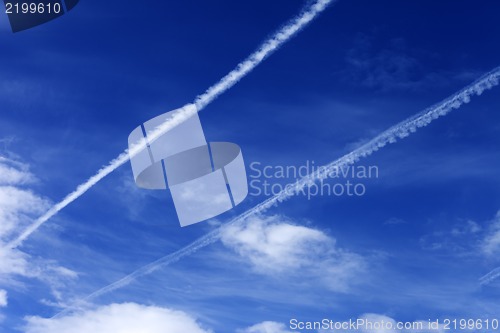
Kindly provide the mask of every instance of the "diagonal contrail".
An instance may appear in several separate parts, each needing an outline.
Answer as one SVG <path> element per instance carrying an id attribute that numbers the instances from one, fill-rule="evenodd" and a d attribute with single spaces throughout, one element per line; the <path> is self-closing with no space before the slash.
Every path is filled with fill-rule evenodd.
<path id="1" fill-rule="evenodd" d="M 300 14 L 291 20 L 269 38 L 253 53 L 228 74 L 204 93 L 196 97 L 194 103 L 187 105 L 176 113 L 169 119 L 153 131 L 148 138 L 150 143 L 204 108 L 220 95 L 232 87 L 240 80 L 253 70 L 265 59 L 293 37 L 331 4 L 335 3 L 338 0 L 316 0 L 302 10 Z M 43 224 L 71 203 L 77 199 L 105 177 L 121 166 L 129 161 L 129 157 L 134 156 L 145 148 L 147 144 L 144 139 L 129 150 L 126 150 L 104 167 L 99 170 L 96 174 L 80 185 L 71 193 L 51 208 L 43 215 L 36 220 L 28 227 L 16 238 L 7 244 L 7 248 L 16 248 Z"/>
<path id="2" fill-rule="evenodd" d="M 415 132 L 419 128 L 426 126 L 439 117 L 444 116 L 468 102 L 473 95 L 481 95 L 485 90 L 490 89 L 499 84 L 500 78 L 500 67 L 497 67 L 466 87 L 442 101 L 391 127 L 357 149 L 330 163 L 318 169 L 314 172 L 300 179 L 294 184 L 287 187 L 274 196 L 266 200 L 185 247 L 139 269 L 119 280 L 94 292 L 83 299 L 80 304 L 126 286 L 138 278 L 151 273 L 161 268 L 177 261 L 219 240 L 223 229 L 229 225 L 242 222 L 250 216 L 263 213 L 274 205 L 284 201 L 299 193 L 304 189 L 318 181 L 326 178 L 331 173 L 354 163 L 361 158 L 366 157 L 388 144 L 404 138 Z M 57 314 L 59 316 L 71 310 L 69 308 Z M 500 269 L 495 274 L 493 278 L 500 276 Z"/>
<path id="3" fill-rule="evenodd" d="M 498 267 L 490 272 L 479 279 L 480 285 L 484 285 L 484 286 L 488 285 L 499 278 L 500 278 L 500 267 Z"/>

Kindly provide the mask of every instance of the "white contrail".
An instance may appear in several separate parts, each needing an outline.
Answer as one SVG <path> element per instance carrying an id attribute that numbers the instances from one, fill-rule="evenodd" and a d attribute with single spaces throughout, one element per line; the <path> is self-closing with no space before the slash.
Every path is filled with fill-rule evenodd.
<path id="1" fill-rule="evenodd" d="M 305 7 L 300 14 L 291 20 L 269 38 L 253 53 L 242 62 L 237 65 L 236 68 L 211 87 L 204 93 L 195 98 L 194 104 L 188 104 L 177 112 L 173 114 L 170 118 L 148 135 L 149 144 L 150 143 L 204 108 L 220 95 L 229 89 L 233 86 L 261 63 L 261 62 L 294 36 L 330 5 L 338 0 L 317 0 L 310 5 Z M 128 162 L 130 156 L 134 156 L 139 152 L 145 148 L 147 144 L 144 139 L 135 144 L 131 150 L 126 150 L 106 166 L 100 169 L 97 173 L 82 184 L 78 186 L 76 190 L 68 195 L 61 201 L 56 204 L 43 215 L 36 220 L 15 239 L 10 242 L 7 246 L 9 248 L 16 248 L 43 224 L 71 203 L 81 196 L 101 180 L 119 167 Z"/>
<path id="2" fill-rule="evenodd" d="M 138 278 L 151 273 L 162 267 L 175 262 L 220 239 L 221 231 L 229 225 L 242 222 L 250 216 L 263 213 L 271 207 L 292 197 L 317 181 L 325 179 L 330 173 L 353 164 L 361 158 L 366 157 L 388 144 L 404 138 L 415 132 L 418 128 L 426 126 L 439 117 L 446 115 L 454 109 L 458 109 L 462 105 L 469 102 L 472 95 L 481 95 L 483 91 L 498 85 L 500 80 L 500 67 L 498 67 L 473 83 L 439 103 L 434 105 L 386 130 L 362 146 L 338 159 L 318 169 L 314 172 L 300 179 L 294 184 L 287 187 L 274 196 L 266 200 L 185 247 L 137 270 L 123 278 L 89 295 L 80 302 L 88 301 L 128 285 Z M 68 309 L 56 314 L 59 316 L 72 309 Z"/>
<path id="3" fill-rule="evenodd" d="M 203 108 L 245 76 L 267 57 L 280 47 L 309 23 L 320 13 L 337 0 L 318 0 L 310 6 L 306 7 L 300 14 L 282 28 L 264 43 L 261 46 L 258 50 L 253 53 L 245 60 L 239 64 L 236 68 L 223 78 L 215 85 L 211 87 L 203 94 L 196 98 L 195 103 L 198 108 Z"/>
<path id="4" fill-rule="evenodd" d="M 495 280 L 499 278 L 500 278 L 500 267 L 498 267 L 479 279 L 480 284 L 483 285 L 487 285 L 491 283 Z"/>

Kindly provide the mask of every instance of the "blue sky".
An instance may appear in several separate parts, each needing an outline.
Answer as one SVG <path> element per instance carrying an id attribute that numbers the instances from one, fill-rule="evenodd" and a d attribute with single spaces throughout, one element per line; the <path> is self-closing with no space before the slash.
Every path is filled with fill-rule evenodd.
<path id="1" fill-rule="evenodd" d="M 494 88 L 398 143 L 386 147 L 357 164 L 378 167 L 379 177 L 363 180 L 367 193 L 362 196 L 295 197 L 240 226 L 230 227 L 220 241 L 115 291 L 93 300 L 82 310 L 51 320 L 46 320 L 88 294 L 189 243 L 266 198 L 249 196 L 241 205 L 211 221 L 180 228 L 169 192 L 140 190 L 134 184 L 130 164 L 121 167 L 41 227 L 17 251 L 0 253 L 0 331 L 62 333 L 65 327 L 83 327 L 83 322 L 101 322 L 97 329 L 121 331 L 111 324 L 117 321 L 130 328 L 138 322 L 151 332 L 290 332 L 289 320 L 349 319 L 374 314 L 402 321 L 454 318 L 495 318 L 500 312 L 500 279 L 480 286 L 479 279 L 500 265 L 500 182 L 498 149 L 500 125 L 498 88 Z M 0 219 L 0 244 L 5 244 L 28 224 L 125 149 L 129 133 L 142 122 L 190 102 L 237 65 L 306 4 L 302 1 L 199 1 L 130 3 L 112 0 L 101 3 L 82 1 L 69 13 L 49 23 L 13 35 L 4 14 L 0 16 Z M 249 176 L 252 161 L 271 166 L 301 166 L 309 160 L 320 166 L 336 159 L 396 123 L 440 101 L 500 64 L 498 13 L 500 5 L 497 1 L 339 1 L 199 114 L 208 141 L 236 142 L 242 149 Z"/>

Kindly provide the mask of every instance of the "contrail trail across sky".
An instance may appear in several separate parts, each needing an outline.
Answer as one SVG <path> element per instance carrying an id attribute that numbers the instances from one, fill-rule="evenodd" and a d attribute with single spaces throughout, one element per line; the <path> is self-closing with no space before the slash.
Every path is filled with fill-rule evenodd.
<path id="1" fill-rule="evenodd" d="M 479 279 L 480 284 L 485 286 L 491 283 L 497 279 L 500 278 L 500 267 L 498 267 L 490 272 Z"/>
<path id="2" fill-rule="evenodd" d="M 500 78 L 500 66 L 480 78 L 473 83 L 440 102 L 391 127 L 360 147 L 338 159 L 318 169 L 314 172 L 300 179 L 294 184 L 286 188 L 274 196 L 269 198 L 221 226 L 215 230 L 200 238 L 183 248 L 141 268 L 113 283 L 96 291 L 85 298 L 81 302 L 89 301 L 103 295 L 126 286 L 141 276 L 147 275 L 163 267 L 175 262 L 220 239 L 221 231 L 229 225 L 243 222 L 247 217 L 263 213 L 273 206 L 290 198 L 316 182 L 327 178 L 329 173 L 333 172 L 352 164 L 362 158 L 370 155 L 390 143 L 395 143 L 398 139 L 402 139 L 415 132 L 419 128 L 426 126 L 439 117 L 444 116 L 468 102 L 473 95 L 480 95 L 486 90 L 490 89 L 499 84 Z M 72 309 L 67 308 L 55 316 L 59 316 Z M 495 278 L 500 275 L 500 270 L 492 272 Z M 491 281 L 491 277 L 485 279 Z"/>
<path id="3" fill-rule="evenodd" d="M 194 103 L 187 105 L 147 136 L 150 143 L 204 108 L 220 95 L 229 89 L 259 65 L 265 59 L 293 37 L 302 29 L 322 12 L 331 4 L 335 3 L 338 0 L 317 0 L 303 9 L 300 14 L 291 20 L 269 38 L 253 53 L 228 74 L 204 93 L 196 97 Z M 145 148 L 147 144 L 143 139 L 130 149 L 125 151 L 107 165 L 99 170 L 96 174 L 80 185 L 75 190 L 53 206 L 43 215 L 36 220 L 29 226 L 16 238 L 7 244 L 7 248 L 16 248 L 43 224 L 71 203 L 77 199 L 105 177 L 124 164 L 128 162 L 130 156 L 134 156 Z"/>

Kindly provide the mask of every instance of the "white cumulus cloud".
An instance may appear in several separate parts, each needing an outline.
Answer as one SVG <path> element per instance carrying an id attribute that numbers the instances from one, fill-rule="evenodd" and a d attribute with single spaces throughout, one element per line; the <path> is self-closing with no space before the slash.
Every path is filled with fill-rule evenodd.
<path id="1" fill-rule="evenodd" d="M 0 222 L 0 239 L 3 239 L 11 234 L 17 227 L 30 221 L 29 218 L 46 210 L 50 203 L 34 193 L 29 189 L 25 188 L 26 185 L 32 182 L 36 179 L 29 169 L 27 165 L 22 163 L 11 160 L 0 156 Z"/>
<path id="2" fill-rule="evenodd" d="M 381 333 L 400 332 L 395 329 L 396 325 L 396 321 L 394 319 L 384 315 L 370 313 L 362 315 L 359 319 L 365 320 L 368 326 L 361 328 L 361 332 L 372 333 Z M 370 326 L 368 323 L 371 323 Z"/>
<path id="3" fill-rule="evenodd" d="M 284 275 L 291 276 L 295 273 L 303 277 L 307 276 L 315 278 L 334 291 L 346 291 L 349 287 L 349 283 L 354 280 L 357 274 L 364 270 L 365 262 L 361 256 L 339 249 L 335 244 L 335 240 L 320 230 L 294 224 L 291 220 L 278 216 L 259 216 L 251 218 L 244 223 L 231 225 L 223 229 L 221 238 L 224 245 L 232 249 L 243 258 L 249 261 L 256 272 L 267 275 Z"/>
<path id="4" fill-rule="evenodd" d="M 291 333 L 291 331 L 287 330 L 287 329 L 283 323 L 274 322 L 270 321 L 265 321 L 242 330 L 238 330 L 238 333 Z"/>
<path id="5" fill-rule="evenodd" d="M 27 324 L 24 330 L 25 333 L 86 333 L 92 332 L 99 333 L 167 333 L 210 333 L 211 331 L 204 328 L 192 317 L 184 312 L 153 306 L 146 306 L 133 303 L 126 303 L 122 304 L 113 304 L 59 318 L 49 319 L 37 317 L 26 317 Z"/>
<path id="6" fill-rule="evenodd" d="M 0 308 L 6 307 L 8 304 L 7 291 L 2 289 L 0 289 Z M 0 311 L 0 323 L 2 323 L 4 321 L 5 317 Z"/>
<path id="7" fill-rule="evenodd" d="M 0 282 L 6 282 L 12 275 L 31 276 L 36 274 L 29 268 L 28 261 L 29 256 L 20 250 L 12 250 L 5 247 L 10 237 L 17 232 L 37 214 L 42 213 L 49 205 L 48 201 L 24 187 L 36 178 L 29 171 L 28 166 L 24 164 L 4 157 L 0 157 L 0 261 Z"/>
<path id="8" fill-rule="evenodd" d="M 382 314 L 368 313 L 359 317 L 367 324 L 359 330 L 363 333 L 432 333 L 430 332 L 438 333 L 442 333 L 446 331 L 442 325 L 430 325 L 428 321 L 419 320 L 411 322 L 396 321 L 395 319 Z"/>
<path id="9" fill-rule="evenodd" d="M 7 292 L 4 290 L 0 290 L 0 307 L 6 307 L 8 305 Z"/>

